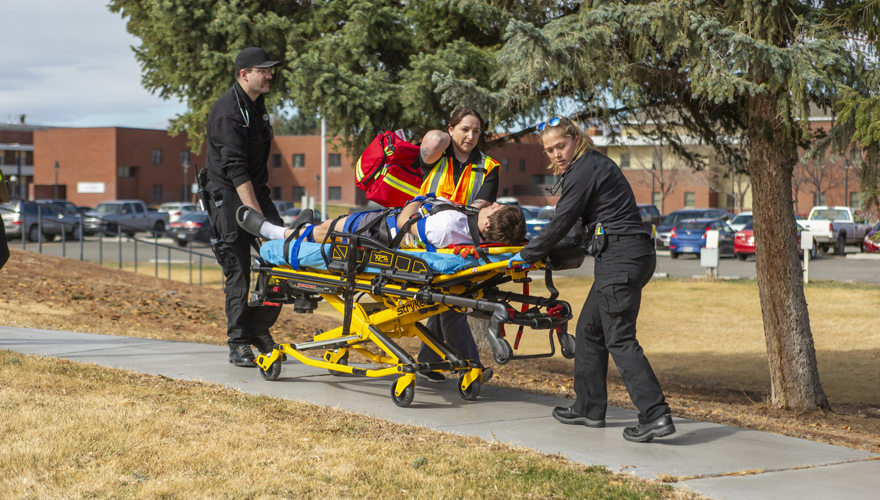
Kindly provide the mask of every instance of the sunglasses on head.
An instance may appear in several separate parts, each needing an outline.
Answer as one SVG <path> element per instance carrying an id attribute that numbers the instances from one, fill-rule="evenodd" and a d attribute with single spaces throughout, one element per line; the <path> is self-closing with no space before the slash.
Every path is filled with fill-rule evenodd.
<path id="1" fill-rule="evenodd" d="M 562 119 L 563 118 L 558 116 L 550 119 L 537 125 L 537 129 L 539 132 L 544 130 L 548 126 L 553 127 L 559 125 Z"/>

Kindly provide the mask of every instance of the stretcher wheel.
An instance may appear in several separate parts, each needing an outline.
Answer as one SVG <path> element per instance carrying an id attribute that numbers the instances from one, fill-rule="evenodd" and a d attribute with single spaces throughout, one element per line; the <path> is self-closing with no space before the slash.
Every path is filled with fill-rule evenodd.
<path id="1" fill-rule="evenodd" d="M 270 381 L 274 381 L 278 379 L 280 375 L 281 371 L 281 359 L 277 359 L 276 361 L 271 364 L 268 370 L 264 370 L 262 367 L 258 366 L 261 376 L 266 380 Z"/>
<path id="2" fill-rule="evenodd" d="M 481 388 L 481 384 L 479 379 L 472 382 L 467 389 L 462 389 L 461 384 L 458 385 L 458 391 L 461 398 L 467 401 L 474 401 L 479 395 Z"/>
<path id="3" fill-rule="evenodd" d="M 337 361 L 336 364 L 346 366 L 348 366 L 348 360 L 349 356 L 347 352 L 346 354 Z M 329 374 L 335 376 L 342 376 L 346 374 L 336 370 L 328 369 Z"/>
<path id="4" fill-rule="evenodd" d="M 513 353 L 512 349 L 510 345 L 506 339 L 500 338 L 498 344 L 501 349 L 493 349 L 494 358 L 497 363 L 502 365 L 507 363 L 510 359 Z M 497 352 L 499 350 L 502 352 Z"/>
<path id="5" fill-rule="evenodd" d="M 575 356 L 575 351 L 576 347 L 575 340 L 574 336 L 566 333 L 558 336 L 562 353 L 565 359 L 573 359 Z"/>
<path id="6" fill-rule="evenodd" d="M 412 402 L 414 398 L 415 388 L 415 383 L 410 383 L 398 397 L 395 393 L 396 381 L 391 385 L 391 397 L 394 403 L 399 407 L 408 407 Z"/>

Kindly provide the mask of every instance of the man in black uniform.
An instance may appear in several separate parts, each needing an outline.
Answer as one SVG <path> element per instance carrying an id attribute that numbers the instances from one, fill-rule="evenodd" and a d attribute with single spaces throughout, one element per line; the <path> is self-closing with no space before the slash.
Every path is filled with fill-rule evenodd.
<path id="1" fill-rule="evenodd" d="M 630 441 L 645 442 L 675 433 L 669 409 L 658 381 L 636 338 L 636 322 L 640 306 L 642 288 L 650 281 L 656 265 L 656 256 L 650 237 L 642 223 L 631 187 L 618 166 L 609 158 L 595 150 L 591 140 L 569 119 L 557 117 L 539 125 L 543 147 L 561 176 L 561 193 L 554 216 L 541 232 L 511 262 L 535 263 L 546 256 L 581 218 L 592 235 L 590 252 L 595 258 L 595 279 L 577 322 L 574 385 L 577 398 L 573 406 L 553 409 L 554 417 L 564 423 L 604 428 L 607 403 L 606 379 L 610 352 L 631 398 L 639 413 L 639 426 L 624 428 L 624 438 Z"/>
<path id="2" fill-rule="evenodd" d="M 248 307 L 251 249 L 254 237 L 239 227 L 235 218 L 236 210 L 242 205 L 246 205 L 261 213 L 268 221 L 281 225 L 282 221 L 269 196 L 267 163 L 273 134 L 262 94 L 269 92 L 274 67 L 281 62 L 270 60 L 263 48 L 252 47 L 242 50 L 237 56 L 235 62 L 236 81 L 231 89 L 218 99 L 209 114 L 207 128 L 207 189 L 212 199 L 209 209 L 214 239 L 212 248 L 224 272 L 226 280 L 225 288 L 228 344 L 230 349 L 229 362 L 242 367 L 256 367 L 251 343 L 263 352 L 271 352 L 274 342 L 269 332 L 280 312 L 280 308 L 270 306 Z"/>

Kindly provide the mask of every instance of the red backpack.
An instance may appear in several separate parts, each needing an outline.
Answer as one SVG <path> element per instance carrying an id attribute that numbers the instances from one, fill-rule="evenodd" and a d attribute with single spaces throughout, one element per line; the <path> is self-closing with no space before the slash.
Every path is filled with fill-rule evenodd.
<path id="1" fill-rule="evenodd" d="M 356 163 L 356 186 L 366 192 L 367 199 L 386 207 L 400 207 L 413 198 L 419 195 L 422 179 L 419 161 L 419 147 L 407 142 L 394 132 L 387 131 L 375 137 Z"/>

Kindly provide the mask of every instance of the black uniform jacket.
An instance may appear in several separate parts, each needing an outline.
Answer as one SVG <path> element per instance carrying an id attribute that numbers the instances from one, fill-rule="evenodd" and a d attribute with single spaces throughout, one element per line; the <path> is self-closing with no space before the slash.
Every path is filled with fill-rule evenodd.
<path id="1" fill-rule="evenodd" d="M 581 218 L 588 229 L 588 235 L 595 227 L 597 222 L 601 222 L 607 235 L 624 235 L 647 234 L 642 222 L 632 189 L 618 166 L 610 159 L 597 151 L 593 150 L 583 154 L 568 167 L 562 177 L 561 195 L 556 207 L 556 212 L 552 219 L 544 228 L 520 253 L 526 263 L 534 263 L 546 256 Z"/>
<path id="2" fill-rule="evenodd" d="M 269 196 L 269 190 L 266 186 L 269 177 L 267 165 L 273 134 L 268 118 L 262 94 L 253 102 L 237 81 L 231 89 L 221 96 L 214 105 L 209 115 L 207 126 L 207 148 L 206 163 L 209 181 L 214 185 L 214 189 L 234 192 L 236 187 L 248 181 L 252 182 L 255 194 L 262 205 Z"/>

